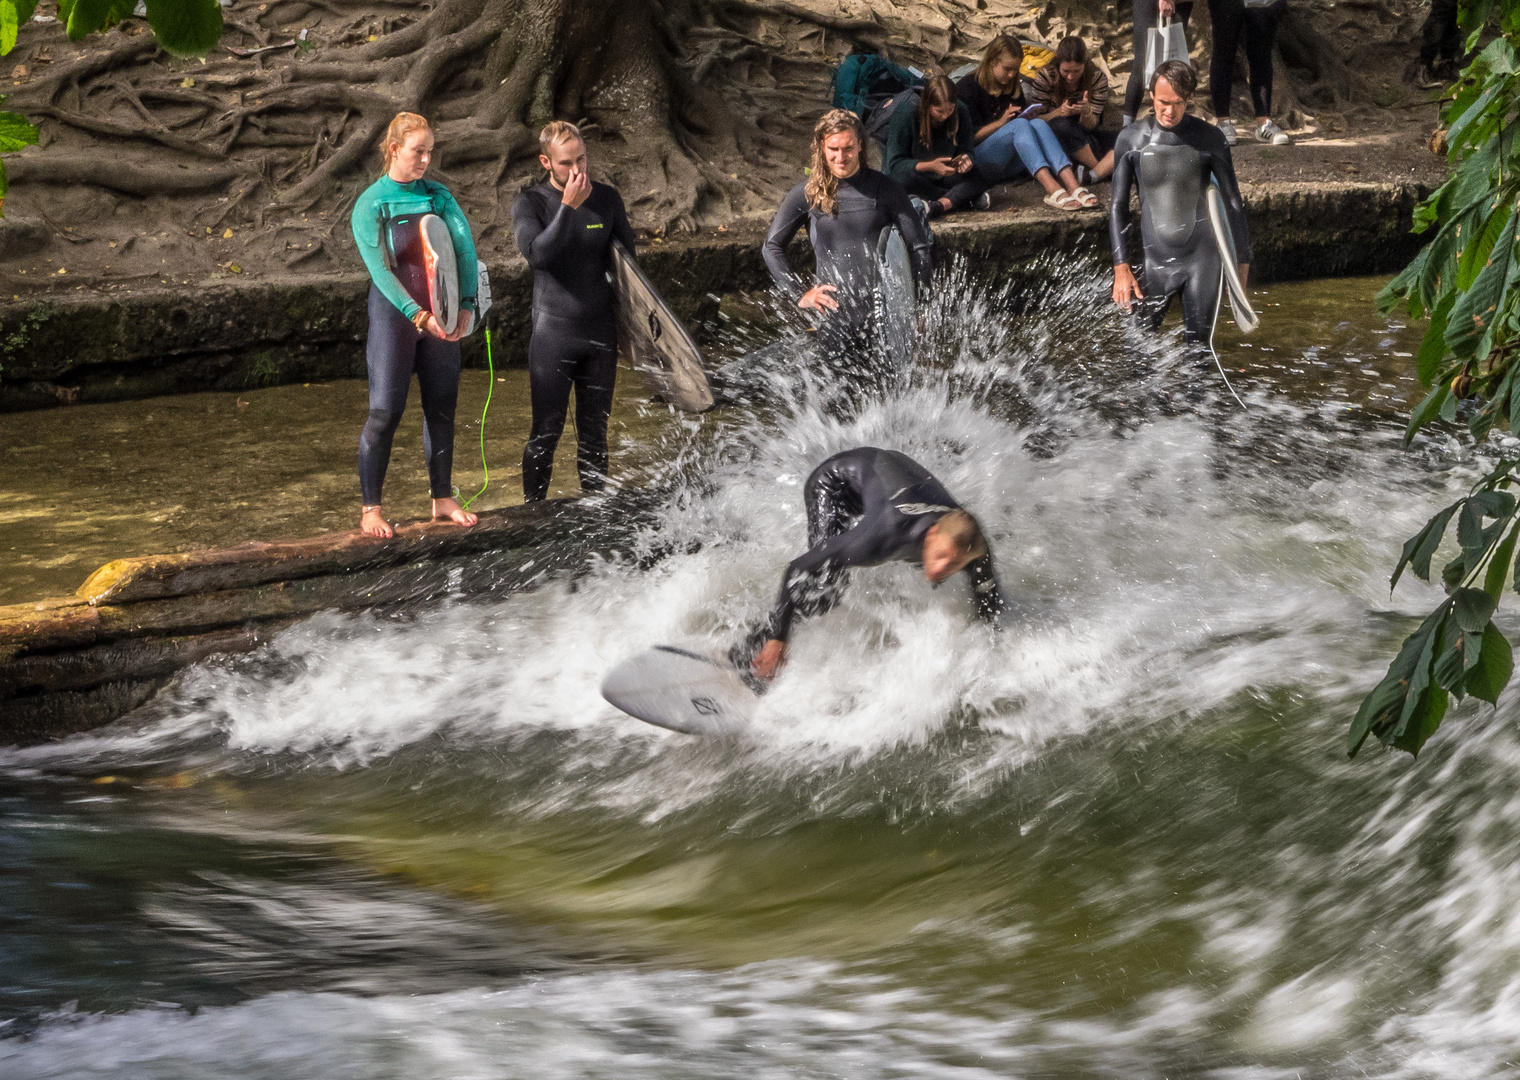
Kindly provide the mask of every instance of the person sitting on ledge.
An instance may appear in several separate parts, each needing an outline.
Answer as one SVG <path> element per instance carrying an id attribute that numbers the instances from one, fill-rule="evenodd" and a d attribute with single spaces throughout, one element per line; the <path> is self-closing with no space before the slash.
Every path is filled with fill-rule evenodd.
<path id="1" fill-rule="evenodd" d="M 975 169 L 971 154 L 973 147 L 973 127 L 967 107 L 956 99 L 954 86 L 944 74 L 931 74 L 920 94 L 915 110 L 900 106 L 890 120 L 883 157 L 883 170 L 909 193 L 926 201 L 930 219 L 974 203 L 979 210 L 991 207 L 986 184 Z"/>
<path id="2" fill-rule="evenodd" d="M 1034 114 L 1044 107 L 1026 103 L 1020 78 L 1023 47 L 1007 34 L 1000 34 L 989 44 L 978 67 L 955 84 L 958 98 L 967 105 L 975 129 L 973 159 L 984 180 L 990 185 L 1016 179 L 1027 171 L 1046 192 L 1045 204 L 1057 209 L 1072 211 L 1098 206 L 1098 198 L 1079 184 L 1068 157 L 1050 126 Z"/>
<path id="3" fill-rule="evenodd" d="M 1113 147 L 1118 133 L 1100 130 L 1099 126 L 1110 92 L 1108 79 L 1088 58 L 1086 44 L 1079 36 L 1069 36 L 1058 42 L 1054 58 L 1036 74 L 1031 97 L 1046 107 L 1040 115 L 1049 125 L 1069 157 L 1090 170 L 1094 180 L 1101 181 L 1110 178 L 1114 167 Z"/>

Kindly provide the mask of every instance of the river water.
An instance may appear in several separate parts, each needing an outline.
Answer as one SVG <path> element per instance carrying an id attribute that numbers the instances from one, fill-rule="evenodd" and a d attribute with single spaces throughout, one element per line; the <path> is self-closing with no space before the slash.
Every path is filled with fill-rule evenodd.
<path id="1" fill-rule="evenodd" d="M 1484 467 L 1468 446 L 1443 434 L 1402 450 L 1398 425 L 1417 331 L 1373 313 L 1369 279 L 1259 289 L 1265 329 L 1247 342 L 1223 328 L 1219 352 L 1248 408 L 1236 406 L 1211 371 L 1166 348 L 1150 351 L 1105 312 L 1100 279 L 1052 283 L 1024 315 L 1003 317 L 1007 297 L 963 281 L 933 317 L 918 378 L 848 421 L 833 417 L 779 365 L 753 404 L 653 435 L 677 495 L 643 539 L 662 561 L 607 560 L 584 577 L 504 599 L 415 612 L 320 616 L 284 632 L 263 653 L 201 665 L 113 728 L 0 757 L 0 1076 L 27 1077 L 495 1078 L 1476 1077 L 1520 1075 L 1520 741 L 1514 700 L 1455 709 L 1418 762 L 1374 747 L 1348 763 L 1343 735 L 1356 703 L 1437 593 L 1417 581 L 1386 589 L 1399 544 Z M 825 454 L 862 443 L 898 447 L 923 462 L 986 523 L 1019 619 L 1000 635 L 968 620 L 963 585 L 931 590 L 906 566 L 861 572 L 838 610 L 799 627 L 786 668 L 744 738 L 714 742 L 667 734 L 615 713 L 596 693 L 608 666 L 657 641 L 718 650 L 766 610 L 781 568 L 802 544 L 801 480 Z M 747 329 L 735 319 L 727 348 L 742 351 Z"/>

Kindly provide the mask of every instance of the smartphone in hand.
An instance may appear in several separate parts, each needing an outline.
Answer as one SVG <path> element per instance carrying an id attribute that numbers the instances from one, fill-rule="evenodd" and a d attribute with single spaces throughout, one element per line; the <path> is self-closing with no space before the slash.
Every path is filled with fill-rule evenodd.
<path id="1" fill-rule="evenodd" d="M 1022 111 L 1019 115 L 1020 118 L 1031 118 L 1037 115 L 1045 109 L 1044 103 L 1034 103 Z"/>

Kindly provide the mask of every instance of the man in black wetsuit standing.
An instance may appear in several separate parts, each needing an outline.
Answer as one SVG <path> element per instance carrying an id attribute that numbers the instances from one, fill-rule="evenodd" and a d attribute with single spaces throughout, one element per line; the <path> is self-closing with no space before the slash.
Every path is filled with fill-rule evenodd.
<path id="1" fill-rule="evenodd" d="M 548 172 L 547 180 L 519 194 L 512 207 L 515 241 L 534 273 L 533 326 L 528 353 L 532 423 L 522 462 L 524 497 L 528 502 L 545 499 L 549 490 L 554 454 L 565 423 L 572 387 L 576 395 L 577 463 L 582 491 L 601 491 L 607 479 L 607 430 L 616 373 L 617 297 L 610 280 L 612 243 L 619 240 L 632 255 L 635 241 L 622 200 L 615 187 L 589 180 L 586 144 L 574 124 L 555 120 L 540 134 L 540 163 Z"/>
<path id="2" fill-rule="evenodd" d="M 1154 115 L 1128 125 L 1119 136 L 1115 151 L 1110 227 L 1114 266 L 1113 302 L 1129 313 L 1139 301 L 1138 322 L 1150 329 L 1158 328 L 1175 296 L 1182 296 L 1185 341 L 1204 344 L 1210 340 L 1221 295 L 1223 265 L 1208 213 L 1206 197 L 1210 180 L 1218 184 L 1235 246 L 1241 284 L 1247 281 L 1251 252 L 1245 213 L 1228 145 L 1218 128 L 1186 113 L 1188 100 L 1198 84 L 1194 68 L 1179 60 L 1159 65 L 1151 81 Z M 1141 203 L 1140 231 L 1146 291 L 1142 291 L 1131 268 L 1130 187 L 1138 186 Z"/>
<path id="3" fill-rule="evenodd" d="M 811 174 L 784 197 L 763 244 L 763 256 L 772 278 L 802 308 L 824 315 L 817 338 L 826 366 L 847 378 L 868 372 L 875 341 L 874 324 L 881 273 L 879 245 L 886 230 L 897 227 L 908 249 L 919 300 L 927 299 L 932 274 L 931 237 L 908 193 L 895 180 L 863 164 L 864 135 L 859 118 L 847 110 L 838 109 L 827 112 L 814 128 Z M 805 224 L 815 255 L 815 283 L 807 287 L 789 268 L 785 252 L 790 241 Z"/>
<path id="4" fill-rule="evenodd" d="M 807 479 L 804 491 L 810 549 L 787 566 L 775 608 L 768 623 L 751 637 L 752 646 L 765 642 L 750 664 L 753 677 L 768 681 L 785 659 L 786 645 L 795 616 L 826 613 L 839 601 L 850 567 L 873 566 L 894 561 L 920 564 L 928 581 L 938 584 L 964 569 L 970 578 L 978 616 L 995 626 L 1006 606 L 981 527 L 928 471 L 901 452 L 863 446 L 834 455 L 819 465 Z"/>

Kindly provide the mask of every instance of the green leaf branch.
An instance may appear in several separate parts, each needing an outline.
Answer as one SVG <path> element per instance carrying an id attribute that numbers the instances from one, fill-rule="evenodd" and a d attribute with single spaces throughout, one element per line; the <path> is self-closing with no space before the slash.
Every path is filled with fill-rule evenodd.
<path id="1" fill-rule="evenodd" d="M 1468 64 L 1441 116 L 1453 174 L 1414 211 L 1415 232 L 1434 232 L 1427 246 L 1379 293 L 1378 305 L 1386 314 L 1401 305 L 1412 318 L 1429 318 L 1415 362 L 1419 378 L 1430 390 L 1412 413 L 1405 435 L 1406 444 L 1429 423 L 1456 421 L 1464 400 L 1467 427 L 1477 441 L 1485 440 L 1497 424 L 1520 427 L 1520 194 L 1520 6 L 1515 0 L 1463 0 L 1458 17 L 1471 52 L 1496 18 L 1499 32 Z M 1347 751 L 1353 758 L 1369 736 L 1414 756 L 1438 728 L 1453 698 L 1473 697 L 1494 704 L 1513 675 L 1512 646 L 1492 622 L 1507 582 L 1520 592 L 1520 567 L 1514 567 L 1520 522 L 1512 489 L 1520 479 L 1520 457 L 1502 455 L 1497 465 L 1462 498 L 1439 512 L 1405 545 L 1389 584 L 1395 587 L 1406 568 L 1429 582 L 1432 559 L 1455 518 L 1460 553 L 1442 568 L 1441 581 L 1449 595 L 1404 642 L 1382 681 L 1364 698 L 1348 732 Z"/>

